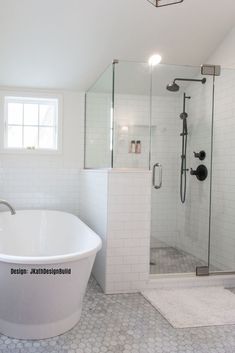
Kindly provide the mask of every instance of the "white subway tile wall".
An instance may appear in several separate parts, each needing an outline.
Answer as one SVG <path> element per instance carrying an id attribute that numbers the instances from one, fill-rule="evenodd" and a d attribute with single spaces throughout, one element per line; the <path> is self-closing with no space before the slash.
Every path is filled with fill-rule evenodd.
<path id="1" fill-rule="evenodd" d="M 151 209 L 151 173 L 148 171 L 142 171 L 118 172 L 118 170 L 109 173 L 108 214 L 107 260 L 107 272 L 106 293 L 114 293 L 126 291 L 130 292 L 138 291 L 145 287 L 149 276 L 150 227 Z"/>
<path id="2" fill-rule="evenodd" d="M 110 147 L 111 141 L 111 108 L 112 98 L 111 94 L 88 92 L 86 100 L 86 157 L 85 164 L 86 168 L 106 168 L 111 167 L 111 151 Z"/>
<path id="3" fill-rule="evenodd" d="M 177 235 L 179 231 L 177 225 L 177 209 L 179 206 L 179 175 L 181 148 L 181 140 L 180 136 L 181 128 L 181 121 L 179 117 L 182 107 L 182 99 L 180 94 L 175 96 L 173 92 L 171 97 L 153 97 L 152 102 L 152 164 L 161 163 L 163 171 L 162 187 L 159 189 L 152 188 L 152 211 L 151 243 L 152 247 L 156 247 L 163 242 L 166 246 L 176 246 Z M 156 169 L 156 180 L 158 171 Z"/>
<path id="4" fill-rule="evenodd" d="M 150 134 L 150 96 L 115 94 L 115 108 L 114 112 L 115 122 L 114 157 L 114 164 L 115 168 L 147 168 L 148 170 L 149 164 Z M 130 153 L 130 147 L 131 141 L 140 141 L 141 147 L 141 153 Z"/>
<path id="5" fill-rule="evenodd" d="M 107 170 L 83 170 L 80 175 L 80 195 L 79 193 L 80 205 L 79 216 L 83 221 L 101 237 L 102 241 L 102 248 L 96 256 L 95 263 L 93 269 L 93 273 L 95 277 L 101 286 L 104 291 L 106 287 L 106 264 L 107 260 L 106 256 L 107 250 L 107 222 L 108 212 L 107 208 L 108 198 L 108 175 Z"/>
<path id="6" fill-rule="evenodd" d="M 192 83 L 187 88 L 187 95 L 191 96 L 191 99 L 187 101 L 186 110 L 188 114 L 188 133 L 187 168 L 191 168 L 196 169 L 198 165 L 203 164 L 207 166 L 208 170 L 208 177 L 204 182 L 197 180 L 196 176 L 191 176 L 189 171 L 187 177 L 187 187 L 186 200 L 185 204 L 180 204 L 179 191 L 177 197 L 178 203 L 177 207 L 178 227 L 178 234 L 176 246 L 181 249 L 193 255 L 200 260 L 207 262 L 208 254 L 209 226 L 209 212 L 210 190 L 210 171 L 211 143 L 212 113 L 212 78 L 207 76 L 207 81 L 205 85 L 198 83 Z M 194 151 L 198 152 L 202 150 L 206 151 L 206 157 L 204 161 L 200 161 L 199 159 L 194 157 Z M 180 164 L 180 150 L 178 153 L 178 160 Z"/>
<path id="7" fill-rule="evenodd" d="M 93 271 L 94 275 L 101 285 L 105 293 L 134 292 L 139 291 L 145 287 L 148 280 L 149 272 L 150 225 L 151 204 L 150 200 L 151 194 L 151 173 L 148 171 L 120 171 L 118 169 L 98 171 L 92 170 L 83 171 L 81 175 L 81 188 L 80 205 L 81 209 L 80 213 L 83 220 L 103 238 L 103 250 L 98 254 Z"/>
<path id="8" fill-rule="evenodd" d="M 63 97 L 63 131 L 62 152 L 57 154 L 44 154 L 43 152 L 35 155 L 33 151 L 23 154 L 1 153 L 0 158 L 0 197 L 9 201 L 16 209 L 53 209 L 66 211 L 78 215 L 79 207 L 79 174 L 80 170 L 83 166 L 83 126 L 84 106 L 84 94 L 76 92 L 65 91 L 60 93 Z M 2 206 L 0 210 L 6 210 Z"/>
<path id="9" fill-rule="evenodd" d="M 78 215 L 79 205 L 79 169 L 75 168 L 62 168 L 51 166 L 40 165 L 27 167 L 28 166 L 20 167 L 6 167 L 1 163 L 0 172 L 0 180 L 1 198 L 9 201 L 16 209 L 50 209 L 66 211 Z M 2 210 L 6 210 L 3 207 Z"/>

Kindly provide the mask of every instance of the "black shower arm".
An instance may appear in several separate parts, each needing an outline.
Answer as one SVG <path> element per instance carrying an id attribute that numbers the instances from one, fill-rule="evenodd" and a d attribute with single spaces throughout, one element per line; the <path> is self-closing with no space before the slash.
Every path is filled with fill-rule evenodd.
<path id="1" fill-rule="evenodd" d="M 204 83 L 206 82 L 206 78 L 200 79 L 194 79 L 180 78 L 175 78 L 173 82 L 175 83 L 175 81 L 180 81 L 195 82 L 199 82 Z"/>

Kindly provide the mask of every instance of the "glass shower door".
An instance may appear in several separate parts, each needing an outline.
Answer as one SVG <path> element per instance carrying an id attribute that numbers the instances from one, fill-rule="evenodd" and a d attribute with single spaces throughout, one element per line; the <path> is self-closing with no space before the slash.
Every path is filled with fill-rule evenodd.
<path id="1" fill-rule="evenodd" d="M 222 69 L 220 76 L 215 78 L 215 100 L 214 117 L 213 140 L 212 178 L 211 211 L 210 253 L 210 272 L 231 272 L 235 271 L 235 116 L 235 70 L 231 69 Z"/>
<path id="2" fill-rule="evenodd" d="M 209 219 L 210 201 L 210 179 L 212 114 L 213 100 L 213 76 L 201 76 L 199 67 L 190 67 L 166 65 L 158 65 L 153 69 L 152 80 L 151 113 L 151 169 L 155 164 L 152 191 L 152 217 L 151 231 L 150 274 L 195 273 L 197 267 L 208 266 Z M 201 156 L 200 151 L 204 152 L 204 159 L 200 160 Z"/>

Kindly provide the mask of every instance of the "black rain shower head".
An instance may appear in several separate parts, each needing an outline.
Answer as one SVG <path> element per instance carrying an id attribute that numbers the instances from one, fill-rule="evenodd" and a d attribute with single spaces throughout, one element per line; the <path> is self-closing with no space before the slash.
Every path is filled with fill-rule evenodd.
<path id="1" fill-rule="evenodd" d="M 167 85 L 167 90 L 171 92 L 175 92 L 179 91 L 180 87 L 176 82 L 176 81 L 180 81 L 195 82 L 202 82 L 200 83 L 205 84 L 206 82 L 206 78 L 200 79 L 195 79 L 179 78 L 175 78 L 173 82 Z"/>
<path id="2" fill-rule="evenodd" d="M 179 85 L 176 84 L 175 81 L 174 82 L 167 85 L 167 90 L 172 92 L 176 92 L 179 91 L 180 88 Z"/>

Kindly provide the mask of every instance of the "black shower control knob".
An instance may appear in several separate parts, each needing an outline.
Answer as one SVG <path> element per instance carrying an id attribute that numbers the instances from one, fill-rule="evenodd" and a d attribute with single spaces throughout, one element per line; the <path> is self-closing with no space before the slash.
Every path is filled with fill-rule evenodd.
<path id="1" fill-rule="evenodd" d="M 198 152 L 194 152 L 194 156 L 195 158 L 199 158 L 200 160 L 204 160 L 206 157 L 206 152 L 204 151 L 199 151 L 201 152 L 196 153 Z"/>
<path id="2" fill-rule="evenodd" d="M 196 176 L 198 180 L 203 181 L 207 178 L 208 174 L 208 172 L 207 167 L 203 165 L 199 165 L 196 170 L 194 170 L 191 168 L 190 174 Z"/>

